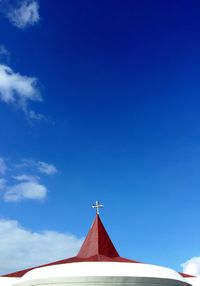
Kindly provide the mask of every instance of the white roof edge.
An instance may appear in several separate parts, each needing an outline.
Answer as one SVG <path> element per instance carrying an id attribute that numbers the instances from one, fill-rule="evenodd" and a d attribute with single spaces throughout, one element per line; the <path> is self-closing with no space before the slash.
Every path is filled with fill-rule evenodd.
<path id="1" fill-rule="evenodd" d="M 194 286 L 199 286 L 200 284 L 200 276 L 196 276 L 194 277 L 185 277 L 185 279 L 187 282 L 188 283 Z"/>
<path id="2" fill-rule="evenodd" d="M 148 264 L 137 263 L 121 262 L 75 262 L 71 263 L 55 265 L 42 267 L 31 270 L 25 274 L 22 278 L 23 280 L 38 279 L 42 278 L 63 277 L 75 277 L 98 276 L 113 276 L 120 277 L 118 276 L 129 277 L 142 277 L 163 278 L 176 280 L 188 283 L 186 282 L 188 281 L 177 272 L 169 268 Z"/>
<path id="3" fill-rule="evenodd" d="M 1 277 L 0 275 L 0 285 L 6 286 L 10 286 L 21 281 L 19 280 L 22 278 L 16 277 Z"/>

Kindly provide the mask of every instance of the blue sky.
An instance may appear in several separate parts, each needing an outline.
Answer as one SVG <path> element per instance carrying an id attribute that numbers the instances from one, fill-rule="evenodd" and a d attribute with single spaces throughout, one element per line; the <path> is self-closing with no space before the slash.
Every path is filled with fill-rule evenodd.
<path id="1" fill-rule="evenodd" d="M 0 234 L 1 241 L 7 240 L 13 227 L 17 233 L 25 234 L 19 244 L 20 236 L 16 243 L 17 254 L 26 255 L 24 248 L 24 237 L 38 235 L 38 244 L 29 246 L 36 249 L 47 236 L 49 249 L 56 248 L 46 230 L 53 232 L 55 236 L 61 238 L 61 248 L 41 257 L 29 257 L 30 264 L 45 262 L 58 258 L 64 258 L 76 252 L 88 230 L 94 217 L 90 204 L 99 199 L 104 205 L 101 217 L 120 254 L 125 257 L 182 270 L 181 264 L 193 258 L 188 264 L 194 263 L 196 274 L 200 272 L 199 244 L 200 234 L 198 223 L 199 219 L 200 183 L 199 175 L 200 165 L 200 83 L 200 38 L 199 1 L 149 1 L 145 0 L 137 1 L 51 1 L 33 0 L 9 1 L 1 0 L 0 5 L 1 12 L 0 19 L 0 153 L 1 225 L 5 231 Z M 5 244 L 0 252 L 6 262 L 12 259 L 13 266 L 0 265 L 1 273 L 26 266 L 27 262 L 21 265 L 17 255 L 14 260 L 12 250 Z"/>

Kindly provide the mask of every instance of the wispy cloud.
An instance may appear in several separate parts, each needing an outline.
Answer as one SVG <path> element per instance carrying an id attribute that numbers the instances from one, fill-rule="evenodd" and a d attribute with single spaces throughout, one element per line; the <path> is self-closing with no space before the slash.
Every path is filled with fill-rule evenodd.
<path id="1" fill-rule="evenodd" d="M 21 175 L 13 176 L 14 179 L 18 181 L 38 181 L 39 179 L 40 178 L 32 175 L 23 174 Z"/>
<path id="2" fill-rule="evenodd" d="M 10 187 L 7 187 L 4 196 L 4 200 L 7 202 L 18 202 L 24 200 L 44 200 L 47 194 L 47 189 L 45 186 L 34 180 L 33 181 L 29 180 L 31 181 L 26 181 L 19 183 L 16 184 Z"/>
<path id="3" fill-rule="evenodd" d="M 32 231 L 22 227 L 17 221 L 13 220 L 4 220 L 0 219 L 0 273 L 3 274 L 26 268 L 61 259 L 72 256 L 76 254 L 82 242 L 82 238 L 79 238 L 71 234 L 67 233 L 62 233 L 54 231 L 47 231 L 49 230 L 38 232 Z"/>
<path id="4" fill-rule="evenodd" d="M 36 170 L 40 173 L 47 175 L 53 175 L 57 173 L 58 173 L 58 171 L 55 165 L 51 163 L 49 163 L 42 161 L 38 161 L 30 159 L 23 159 L 21 163 L 19 164 L 17 164 L 17 168 L 31 168 Z"/>
<path id="5" fill-rule="evenodd" d="M 5 174 L 8 168 L 7 167 L 6 163 L 5 162 L 5 158 L 4 160 L 1 156 L 0 159 L 0 174 L 3 175 Z"/>
<path id="6" fill-rule="evenodd" d="M 39 91 L 37 78 L 33 77 L 24 76 L 19 73 L 13 71 L 10 67 L 6 65 L 0 64 L 0 100 L 8 104 L 12 104 L 16 106 L 22 110 L 26 114 L 28 118 L 35 119 L 41 119 L 42 115 L 38 114 L 33 111 L 29 109 L 29 102 L 33 101 L 37 102 L 41 102 L 42 98 Z"/>
<path id="7" fill-rule="evenodd" d="M 1 196 L 5 202 L 20 202 L 25 200 L 29 200 L 42 201 L 46 198 L 48 191 L 47 187 L 41 182 L 43 175 L 52 175 L 58 172 L 56 167 L 52 164 L 49 164 L 41 161 L 27 160 L 22 160 L 21 164 L 16 164 L 10 163 L 9 167 L 7 167 L 3 158 L 0 158 L 0 173 L 1 177 L 0 180 L 0 184 Z M 10 172 L 6 172 L 8 168 L 9 171 Z"/>
<path id="8" fill-rule="evenodd" d="M 12 6 L 10 7 L 8 12 L 7 13 L 7 17 L 13 25 L 21 29 L 25 29 L 26 28 L 34 25 L 40 20 L 39 11 L 39 5 L 37 1 L 33 0 L 23 0 L 19 2 L 17 7 Z"/>
<path id="9" fill-rule="evenodd" d="M 38 163 L 37 161 L 37 166 L 39 171 L 42 173 L 46 174 L 47 175 L 52 175 L 57 173 L 58 172 L 56 167 L 52 164 L 47 163 L 40 161 Z"/>
<path id="10" fill-rule="evenodd" d="M 188 274 L 195 275 L 193 276 L 198 275 L 200 275 L 200 257 L 192 257 L 192 258 L 188 260 L 181 265 L 183 269 L 183 273 L 184 272 Z"/>

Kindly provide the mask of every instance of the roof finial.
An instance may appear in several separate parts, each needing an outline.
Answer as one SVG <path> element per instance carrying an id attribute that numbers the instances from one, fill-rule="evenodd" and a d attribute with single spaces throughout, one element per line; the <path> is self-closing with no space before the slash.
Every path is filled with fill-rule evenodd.
<path id="1" fill-rule="evenodd" d="M 92 208 L 96 208 L 96 214 L 99 215 L 99 209 L 103 207 L 102 203 L 101 205 L 99 201 L 96 201 L 95 204 L 92 205 Z"/>

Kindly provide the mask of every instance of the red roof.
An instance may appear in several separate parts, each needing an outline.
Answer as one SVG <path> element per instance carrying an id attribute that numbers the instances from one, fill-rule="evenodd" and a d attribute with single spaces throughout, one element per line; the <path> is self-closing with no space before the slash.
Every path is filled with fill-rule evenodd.
<path id="1" fill-rule="evenodd" d="M 191 278 L 196 277 L 196 276 L 184 273 L 180 272 L 179 273 L 180 275 L 185 278 Z"/>
<path id="2" fill-rule="evenodd" d="M 120 262 L 141 263 L 136 261 L 120 257 L 112 242 L 101 221 L 99 215 L 96 215 L 95 219 L 81 248 L 77 255 L 77 256 L 57 261 L 26 269 L 12 273 L 7 274 L 2 277 L 22 277 L 26 273 L 31 270 L 41 267 L 61 264 L 79 262 L 94 262 L 98 261 L 107 262 Z M 184 277 L 194 277 L 194 276 L 183 273 L 178 273 Z"/>
<path id="3" fill-rule="evenodd" d="M 132 260 L 120 257 L 111 240 L 103 225 L 99 215 L 96 215 L 95 219 L 92 226 L 89 231 L 87 236 L 78 254 L 74 257 L 61 260 L 38 266 L 11 273 L 2 276 L 7 277 L 21 277 L 27 272 L 33 269 L 41 267 L 54 265 L 61 264 L 77 262 L 93 262 L 97 261 L 118 262 L 128 262 L 137 263 L 137 261 Z"/>

